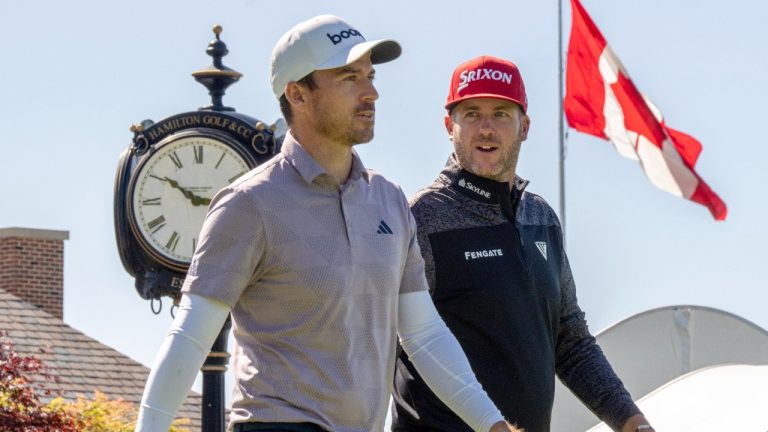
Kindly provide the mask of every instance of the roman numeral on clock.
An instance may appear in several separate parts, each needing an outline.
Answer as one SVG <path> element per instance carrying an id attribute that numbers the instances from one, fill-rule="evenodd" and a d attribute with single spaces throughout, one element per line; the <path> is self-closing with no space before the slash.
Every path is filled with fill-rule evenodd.
<path id="1" fill-rule="evenodd" d="M 148 227 L 152 232 L 154 234 L 165 226 L 165 219 L 163 215 L 162 215 L 147 223 Z"/>
<path id="2" fill-rule="evenodd" d="M 228 178 L 228 183 L 231 183 L 238 178 L 244 174 L 245 174 L 245 171 L 242 171 L 237 174 L 229 179 Z"/>
<path id="3" fill-rule="evenodd" d="M 194 146 L 194 160 L 196 164 L 202 164 L 203 162 L 203 146 L 199 145 L 198 146 Z"/>
<path id="4" fill-rule="evenodd" d="M 170 158 L 176 166 L 177 168 L 181 168 L 184 166 L 183 165 L 178 155 L 175 151 L 174 151 L 169 154 L 169 156 Z"/>
<path id="5" fill-rule="evenodd" d="M 177 232 L 174 231 L 171 235 L 169 240 L 166 244 L 166 248 L 175 251 L 177 245 L 180 237 Z"/>
<path id="6" fill-rule="evenodd" d="M 148 206 L 151 205 L 160 205 L 161 203 L 161 198 L 159 197 L 155 198 L 151 198 L 145 199 L 142 201 L 142 205 Z"/>

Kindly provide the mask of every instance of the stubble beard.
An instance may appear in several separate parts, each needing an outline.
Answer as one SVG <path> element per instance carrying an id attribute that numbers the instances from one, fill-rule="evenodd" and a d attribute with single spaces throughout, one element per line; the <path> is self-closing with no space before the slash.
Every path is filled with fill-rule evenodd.
<path id="1" fill-rule="evenodd" d="M 353 115 L 347 116 L 331 110 L 323 110 L 318 120 L 317 129 L 319 133 L 333 141 L 342 144 L 350 146 L 370 142 L 374 136 L 374 121 L 370 122 L 370 126 L 355 128 L 354 123 L 354 114 L 359 111 L 368 110 L 373 108 L 373 104 L 361 104 L 353 109 Z"/>
<path id="2" fill-rule="evenodd" d="M 475 140 L 468 146 L 463 145 L 462 142 L 455 142 L 455 151 L 460 164 L 464 169 L 476 175 L 499 182 L 509 182 L 514 179 L 517 159 L 519 153 L 520 145 L 500 146 L 497 151 L 501 153 L 498 161 L 489 167 L 485 164 L 479 162 L 475 162 L 471 154 L 474 147 L 486 143 L 500 144 L 495 140 Z"/>

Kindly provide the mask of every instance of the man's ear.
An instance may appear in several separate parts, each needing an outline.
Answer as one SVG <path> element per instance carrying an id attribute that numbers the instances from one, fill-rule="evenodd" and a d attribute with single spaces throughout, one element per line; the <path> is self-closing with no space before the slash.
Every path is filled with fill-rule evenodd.
<path id="1" fill-rule="evenodd" d="M 306 100 L 305 88 L 296 82 L 291 82 L 286 85 L 285 96 L 288 102 L 289 102 L 293 109 L 300 109 L 299 107 L 305 104 Z"/>
<path id="2" fill-rule="evenodd" d="M 445 116 L 444 121 L 445 126 L 450 138 L 452 139 L 453 137 L 453 123 L 449 113 L 448 115 Z"/>
<path id="3" fill-rule="evenodd" d="M 524 115 L 521 121 L 521 126 L 520 133 L 521 141 L 525 141 L 527 139 L 527 135 L 530 127 L 530 119 L 528 115 Z"/>

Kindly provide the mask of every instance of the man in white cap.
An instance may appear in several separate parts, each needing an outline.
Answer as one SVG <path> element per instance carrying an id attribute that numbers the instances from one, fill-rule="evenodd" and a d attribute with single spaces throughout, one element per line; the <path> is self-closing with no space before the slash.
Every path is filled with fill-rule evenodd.
<path id="1" fill-rule="evenodd" d="M 322 15 L 298 24 L 280 39 L 272 52 L 272 86 L 289 127 L 280 154 L 224 188 L 212 200 L 182 291 L 181 306 L 149 376 L 141 406 L 137 431 L 166 431 L 226 317 L 231 313 L 234 337 L 233 360 L 235 387 L 229 427 L 235 431 L 311 431 L 358 432 L 383 430 L 393 375 L 397 337 L 435 393 L 476 431 L 514 431 L 478 384 L 460 347 L 438 315 L 429 297 L 414 221 L 401 190 L 379 174 L 366 170 L 352 146 L 373 139 L 376 94 L 373 65 L 398 58 L 402 48 L 393 40 L 366 41 L 361 32 L 336 16 Z"/>

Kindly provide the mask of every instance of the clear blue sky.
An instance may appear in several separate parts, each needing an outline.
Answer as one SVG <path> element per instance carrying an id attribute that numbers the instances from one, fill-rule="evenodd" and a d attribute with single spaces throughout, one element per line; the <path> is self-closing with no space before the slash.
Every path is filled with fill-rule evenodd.
<path id="1" fill-rule="evenodd" d="M 70 231 L 70 239 L 65 244 L 65 322 L 149 366 L 171 320 L 167 308 L 157 317 L 135 291 L 132 280 L 119 263 L 113 228 L 113 185 L 118 156 L 131 142 L 130 124 L 146 119 L 159 120 L 209 103 L 205 89 L 189 75 L 211 63 L 204 51 L 218 22 L 231 54 L 223 62 L 245 75 L 224 97 L 225 104 L 271 124 L 280 114 L 268 83 L 269 56 L 274 42 L 293 24 L 320 13 L 333 13 L 346 18 L 369 38 L 392 37 L 400 41 L 405 51 L 398 61 L 379 66 L 376 138 L 359 149 L 365 164 L 396 180 L 409 196 L 435 177 L 452 149 L 443 126 L 443 105 L 451 72 L 457 64 L 483 53 L 509 58 L 520 66 L 528 91 L 532 129 L 523 148 L 517 173 L 531 181 L 529 188 L 558 208 L 558 21 L 557 1 L 416 2 L 286 1 L 277 3 L 248 0 L 214 2 L 137 0 L 129 2 L 28 0 L 0 2 L 0 32 L 2 36 L 0 132 L 2 153 L 0 160 L 0 227 L 17 226 Z M 657 189 L 648 182 L 637 163 L 621 158 L 607 142 L 570 131 L 566 165 L 567 247 L 581 303 L 594 332 L 636 313 L 665 305 L 693 304 L 725 309 L 768 329 L 768 286 L 763 278 L 768 232 L 763 221 L 768 211 L 764 196 L 768 150 L 764 137 L 768 79 L 768 10 L 764 1 L 744 0 L 727 5 L 710 0 L 582 1 L 638 87 L 660 107 L 669 126 L 696 136 L 704 144 L 697 171 L 729 206 L 728 221 L 716 223 L 705 208 Z M 564 24 L 570 26 L 570 6 L 564 2 Z"/>

